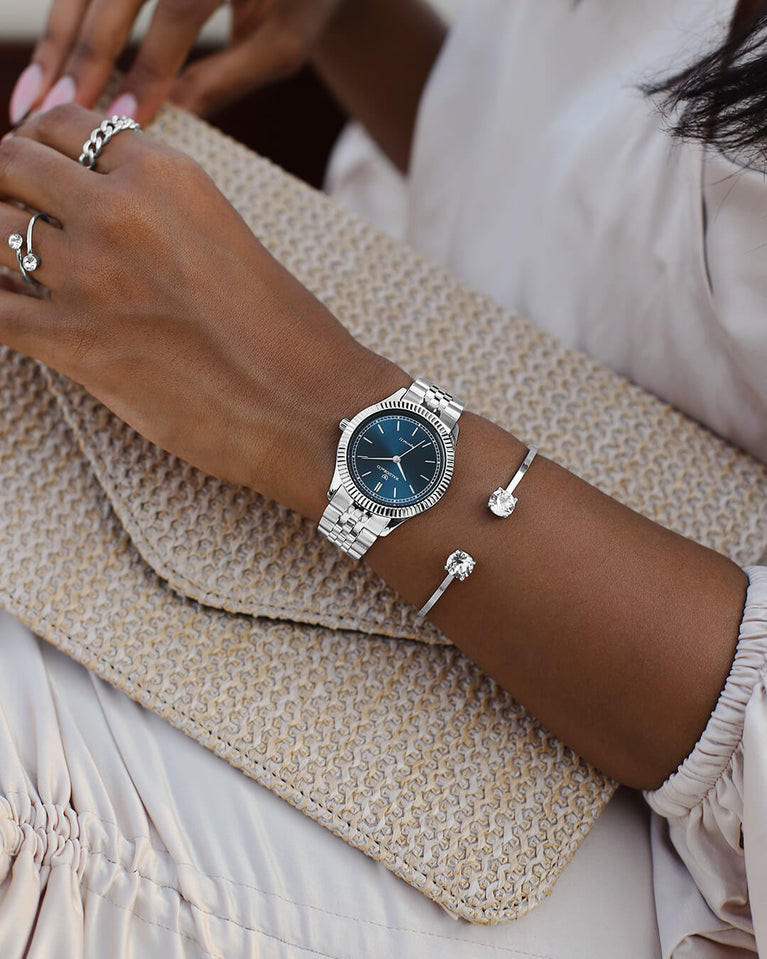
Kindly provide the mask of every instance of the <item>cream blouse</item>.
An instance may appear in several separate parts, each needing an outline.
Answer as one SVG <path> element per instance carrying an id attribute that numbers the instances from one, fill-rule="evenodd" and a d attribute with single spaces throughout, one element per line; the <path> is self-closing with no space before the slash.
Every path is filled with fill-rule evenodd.
<path id="1" fill-rule="evenodd" d="M 539 326 L 636 381 L 767 462 L 767 183 L 761 173 L 743 169 L 715 152 L 670 138 L 655 105 L 638 87 L 689 64 L 724 37 L 735 3 L 716 0 L 469 0 L 462 11 L 427 86 L 419 115 L 409 181 L 399 202 L 384 203 L 376 190 L 380 224 L 436 259 L 465 280 L 533 319 Z M 646 797 L 654 813 L 652 843 L 656 906 L 664 957 L 727 957 L 767 952 L 767 568 L 753 567 L 737 656 L 725 690 L 696 750 L 662 788 Z M 364 162 L 346 167 L 346 193 L 356 205 L 368 194 Z M 397 199 L 389 172 L 390 198 Z"/>

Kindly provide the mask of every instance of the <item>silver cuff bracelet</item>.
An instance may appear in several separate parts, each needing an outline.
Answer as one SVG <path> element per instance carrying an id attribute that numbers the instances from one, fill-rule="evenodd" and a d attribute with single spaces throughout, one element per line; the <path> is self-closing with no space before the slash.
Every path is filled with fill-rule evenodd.
<path id="1" fill-rule="evenodd" d="M 460 549 L 453 552 L 448 558 L 444 567 L 448 574 L 437 589 L 418 612 L 417 616 L 423 618 L 433 607 L 456 577 L 461 581 L 465 580 L 475 568 L 476 563 L 471 555 Z"/>
<path id="2" fill-rule="evenodd" d="M 517 505 L 518 501 L 513 492 L 524 476 L 529 468 L 538 451 L 538 447 L 530 445 L 524 460 L 506 488 L 500 488 L 490 495 L 487 506 L 498 517 L 505 518 L 511 515 Z"/>

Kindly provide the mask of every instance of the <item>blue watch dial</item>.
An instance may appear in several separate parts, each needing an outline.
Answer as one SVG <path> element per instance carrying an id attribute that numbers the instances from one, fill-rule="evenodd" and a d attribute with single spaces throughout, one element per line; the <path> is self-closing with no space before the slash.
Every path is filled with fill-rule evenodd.
<path id="1" fill-rule="evenodd" d="M 401 507 L 417 504 L 429 496 L 440 483 L 446 467 L 445 447 L 435 427 L 412 412 L 394 411 L 374 415 L 360 425 L 350 440 L 347 453 L 347 462 L 350 475 L 356 486 L 373 501 L 384 506 Z"/>

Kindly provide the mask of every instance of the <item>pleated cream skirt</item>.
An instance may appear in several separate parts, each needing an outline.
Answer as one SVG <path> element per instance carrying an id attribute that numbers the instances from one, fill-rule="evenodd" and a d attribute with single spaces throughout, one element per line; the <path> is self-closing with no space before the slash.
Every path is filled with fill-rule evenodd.
<path id="1" fill-rule="evenodd" d="M 391 874 L 42 641 L 5 614 L 0 614 L 0 958 L 24 959 L 189 959 L 193 957 L 300 959 L 317 956 L 341 959 L 436 959 L 545 956 L 554 959 L 656 959 L 660 955 L 652 887 L 648 813 L 639 798 L 620 791 L 564 873 L 552 896 L 523 919 L 488 928 L 457 921 Z"/>

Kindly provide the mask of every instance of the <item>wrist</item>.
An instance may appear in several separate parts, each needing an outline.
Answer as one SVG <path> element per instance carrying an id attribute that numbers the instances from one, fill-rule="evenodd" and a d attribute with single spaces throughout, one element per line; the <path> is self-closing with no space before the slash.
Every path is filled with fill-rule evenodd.
<path id="1" fill-rule="evenodd" d="M 293 480 L 290 506 L 314 522 L 318 522 L 328 504 L 327 493 L 333 476 L 339 436 L 339 425 L 342 419 L 351 417 L 399 389 L 410 385 L 413 378 L 395 364 L 355 343 L 349 356 L 337 357 L 333 367 L 336 373 L 330 377 L 325 375 L 309 389 L 305 398 L 306 419 L 296 418 L 295 424 L 301 435 L 295 437 L 292 445 L 296 453 L 294 460 L 288 468 Z"/>
<path id="2" fill-rule="evenodd" d="M 469 411 L 461 415 L 461 430 L 456 446 L 454 474 L 446 493 L 435 506 L 404 524 L 389 537 L 377 541 L 365 558 L 368 564 L 414 606 L 420 607 L 441 578 L 443 563 L 455 549 L 464 549 L 478 561 L 476 576 L 483 579 L 488 573 L 487 547 L 499 534 L 508 535 L 510 528 L 491 513 L 487 505 L 490 494 L 508 479 L 525 457 L 528 447 L 513 435 L 487 420 Z M 455 595 L 445 596 L 429 618 L 443 626 L 455 616 Z M 530 512 L 527 507 L 519 513 Z"/>

